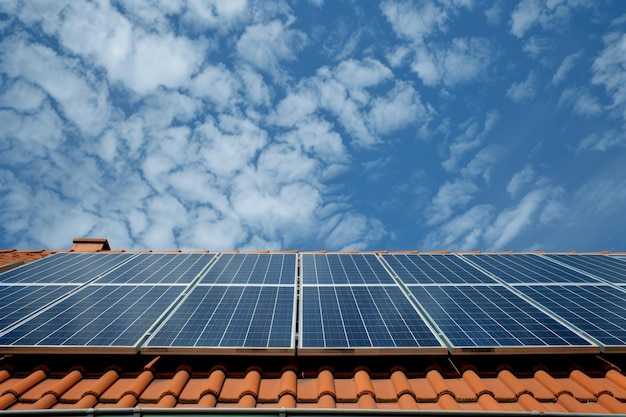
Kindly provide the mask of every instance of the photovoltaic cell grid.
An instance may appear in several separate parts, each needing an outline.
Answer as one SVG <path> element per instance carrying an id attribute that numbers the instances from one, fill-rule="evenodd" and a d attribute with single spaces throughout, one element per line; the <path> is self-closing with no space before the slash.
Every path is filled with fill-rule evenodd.
<path id="1" fill-rule="evenodd" d="M 140 284 L 144 283 L 151 284 L 166 284 L 189 283 L 204 269 L 215 256 L 214 254 L 188 254 L 179 253 L 175 254 L 139 254 L 122 265 L 99 279 L 98 283 Z"/>
<path id="2" fill-rule="evenodd" d="M 261 348 L 265 349 L 278 348 L 288 349 L 294 347 L 295 288 L 291 286 L 266 285 L 197 285 L 162 326 L 158 329 L 145 346 L 149 348 Z"/>
<path id="3" fill-rule="evenodd" d="M 546 257 L 573 267 L 585 272 L 606 280 L 613 283 L 626 284 L 626 263 L 607 255 L 571 254 L 573 255 L 559 254 L 547 254 Z"/>
<path id="4" fill-rule="evenodd" d="M 494 275 L 506 282 L 511 284 L 524 283 L 538 283 L 563 282 L 565 283 L 588 282 L 598 283 L 596 279 L 546 259 L 534 254 L 489 254 L 467 255 L 462 256 Z"/>
<path id="5" fill-rule="evenodd" d="M 86 283 L 135 255 L 129 254 L 73 253 L 58 253 L 0 274 L 0 283 L 38 283 L 42 284 L 65 283 Z"/>
<path id="6" fill-rule="evenodd" d="M 76 293 L 44 310 L 24 323 L 0 336 L 0 347 L 23 348 L 75 346 L 82 347 L 132 348 L 138 343 L 145 333 L 166 309 L 184 290 L 185 286 L 150 286 L 98 285 L 91 284 Z"/>
<path id="7" fill-rule="evenodd" d="M 383 259 L 387 262 L 403 283 L 408 284 L 425 284 L 430 283 L 443 284 L 452 283 L 456 284 L 465 283 L 494 283 L 493 279 L 454 255 L 405 254 L 384 254 Z"/>
<path id="8" fill-rule="evenodd" d="M 222 284 L 274 284 L 295 285 L 296 279 L 296 254 L 222 254 L 215 264 L 202 279 L 200 283 L 207 284 L 215 283 Z"/>
<path id="9" fill-rule="evenodd" d="M 327 284 L 394 284 L 393 279 L 374 254 L 301 254 L 302 270 L 302 282 L 304 285 Z"/>
<path id="10" fill-rule="evenodd" d="M 440 342 L 376 256 L 372 254 L 302 254 L 301 259 L 301 271 L 302 277 L 301 306 L 300 348 L 312 352 L 320 351 L 324 349 L 380 349 L 431 350 L 444 349 Z"/>
<path id="11" fill-rule="evenodd" d="M 626 293 L 615 289 L 608 285 L 532 285 L 515 287 L 532 299 L 599 341 L 602 345 L 610 347 L 620 347 L 622 351 L 626 351 Z"/>
<path id="12" fill-rule="evenodd" d="M 78 287 L 71 285 L 0 285 L 0 332 L 1 332 L 19 322 L 43 307 L 74 290 Z"/>
<path id="13" fill-rule="evenodd" d="M 366 286 L 303 286 L 302 291 L 302 313 L 301 348 L 409 348 L 442 347 L 441 343 L 434 335 L 398 286 L 368 285 Z"/>
<path id="14" fill-rule="evenodd" d="M 411 285 L 410 290 L 429 315 L 449 340 L 455 349 L 477 348 L 482 349 L 512 348 L 581 347 L 594 347 L 590 343 L 546 314 L 501 285 L 447 286 L 425 286 Z"/>

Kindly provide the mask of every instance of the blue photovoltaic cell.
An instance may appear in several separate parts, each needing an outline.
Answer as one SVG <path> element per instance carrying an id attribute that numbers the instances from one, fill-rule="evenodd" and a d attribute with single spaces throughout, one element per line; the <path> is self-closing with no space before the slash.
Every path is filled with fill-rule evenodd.
<path id="1" fill-rule="evenodd" d="M 478 254 L 474 255 L 462 255 L 467 259 L 473 262 L 487 271 L 495 275 L 507 283 L 535 283 L 568 282 L 574 283 L 579 282 L 599 282 L 593 278 L 534 254 Z"/>
<path id="2" fill-rule="evenodd" d="M 71 285 L 31 285 L 27 286 L 21 285 L 0 285 L 0 332 L 9 327 L 24 319 L 33 313 L 73 290 L 78 287 Z"/>
<path id="3" fill-rule="evenodd" d="M 532 299 L 575 326 L 593 337 L 606 346 L 626 346 L 626 293 L 615 289 L 608 285 L 533 285 L 531 286 L 517 286 L 516 288 Z"/>
<path id="4" fill-rule="evenodd" d="M 577 255 L 553 254 L 548 254 L 547 257 L 578 269 L 585 272 L 604 279 L 610 282 L 617 283 L 626 283 L 626 263 L 607 255 L 595 255 L 581 254 Z"/>
<path id="5" fill-rule="evenodd" d="M 14 329 L 0 336 L 0 346 L 22 347 L 39 346 L 73 346 L 126 347 L 136 345 L 144 334 L 184 289 L 184 286 L 147 286 L 90 285 L 45 310 Z"/>
<path id="6" fill-rule="evenodd" d="M 409 286 L 410 290 L 428 314 L 455 347 L 495 348 L 504 347 L 591 346 L 588 342 L 503 286 L 499 285 L 476 285 L 474 286 Z"/>
<path id="7" fill-rule="evenodd" d="M 303 348 L 397 348 L 438 347 L 442 346 L 401 290 L 395 286 L 370 285 L 366 286 L 306 286 L 302 288 L 302 309 L 301 344 Z"/>
<path id="8" fill-rule="evenodd" d="M 245 286 L 197 285 L 177 309 L 147 343 L 145 347 L 162 347 L 229 348 L 289 348 L 293 347 L 294 293 L 294 286 L 269 286 L 249 285 Z"/>
<path id="9" fill-rule="evenodd" d="M 374 254 L 301 254 L 302 270 L 302 281 L 304 285 L 311 284 L 394 284 L 393 279 Z"/>
<path id="10" fill-rule="evenodd" d="M 139 254 L 129 261 L 99 279 L 97 283 L 128 283 L 137 284 L 141 283 L 156 284 L 160 283 L 164 284 L 189 283 L 203 270 L 214 257 L 214 254 L 185 254 L 181 253 L 173 254 Z"/>
<path id="11" fill-rule="evenodd" d="M 44 284 L 53 283 L 57 284 L 66 283 L 85 283 L 135 255 L 130 254 L 72 253 L 58 253 L 6 272 L 0 275 L 0 283 L 40 283 Z"/>
<path id="12" fill-rule="evenodd" d="M 235 283 L 236 284 L 279 284 L 294 285 L 296 281 L 296 254 L 222 254 L 215 264 L 201 280 L 200 282 L 204 284 L 210 284 L 214 283 L 223 284 Z"/>
<path id="13" fill-rule="evenodd" d="M 435 283 L 439 284 L 450 283 L 494 283 L 493 279 L 454 255 L 403 254 L 385 254 L 383 257 L 404 284 L 418 284 Z"/>

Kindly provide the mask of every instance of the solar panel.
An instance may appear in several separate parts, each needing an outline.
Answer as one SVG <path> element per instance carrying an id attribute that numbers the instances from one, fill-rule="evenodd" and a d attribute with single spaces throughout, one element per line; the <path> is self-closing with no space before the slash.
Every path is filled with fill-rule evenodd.
<path id="1" fill-rule="evenodd" d="M 285 284 L 294 285 L 296 281 L 296 254 L 264 254 L 222 254 L 204 277 L 202 278 L 201 283 L 208 284 L 214 283 L 227 284 L 231 283 L 236 284 Z"/>
<path id="2" fill-rule="evenodd" d="M 487 275 L 473 267 L 466 262 L 454 255 L 407 254 L 386 254 L 381 255 L 404 284 L 415 284 L 436 283 L 440 284 L 449 283 L 494 283 L 493 279 Z"/>
<path id="3" fill-rule="evenodd" d="M 132 257 L 136 255 L 116 253 L 112 254 L 94 253 L 57 253 L 0 274 L 0 283 L 86 283 Z"/>
<path id="4" fill-rule="evenodd" d="M 411 285 L 409 289 L 429 316 L 450 342 L 451 353 L 493 352 L 500 353 L 531 352 L 535 353 L 556 351 L 573 353 L 598 352 L 598 348 L 525 300 L 510 291 L 502 285 L 478 285 L 456 286 L 435 285 L 427 286 Z"/>
<path id="5" fill-rule="evenodd" d="M 374 254 L 301 254 L 302 270 L 302 280 L 303 284 L 394 284 L 393 279 Z"/>
<path id="6" fill-rule="evenodd" d="M 171 315 L 155 332 L 141 350 L 147 353 L 162 353 L 173 352 L 197 354 L 210 353 L 232 353 L 258 351 L 264 352 L 271 351 L 275 354 L 286 353 L 293 353 L 295 349 L 294 335 L 295 319 L 295 286 L 225 285 L 200 285 L 195 287 Z"/>
<path id="7" fill-rule="evenodd" d="M 50 306 L 21 324 L 0 335 L 0 351 L 5 352 L 21 351 L 28 352 L 107 352 L 134 353 L 137 345 L 148 330 L 186 287 L 182 286 L 147 285 L 137 286 L 91 284 L 84 287 L 79 291 Z"/>
<path id="8" fill-rule="evenodd" d="M 626 263 L 607 255 L 575 254 L 570 255 L 562 254 L 549 254 L 544 256 L 550 259 L 557 261 L 613 283 L 626 283 Z"/>
<path id="9" fill-rule="evenodd" d="M 464 254 L 463 257 L 469 260 L 490 273 L 508 283 L 538 283 L 561 282 L 598 282 L 594 278 L 571 269 L 534 254 L 486 254 L 468 255 Z"/>
<path id="10" fill-rule="evenodd" d="M 532 299 L 553 312 L 554 314 L 572 324 L 598 341 L 607 353 L 626 353 L 626 293 L 611 286 L 598 284 L 599 285 L 539 285 L 517 286 L 516 288 Z"/>
<path id="11" fill-rule="evenodd" d="M 374 348 L 392 353 L 417 353 L 440 354 L 448 352 L 406 297 L 397 286 L 377 285 L 352 285 L 348 286 L 306 286 L 302 287 L 300 354 L 317 354 L 331 352 L 335 349 L 351 349 L 364 352 L 370 351 Z"/>
<path id="12" fill-rule="evenodd" d="M 0 333 L 18 323 L 37 311 L 79 287 L 71 285 L 0 285 Z"/>
<path id="13" fill-rule="evenodd" d="M 216 256 L 213 254 L 191 254 L 175 253 L 162 254 L 154 253 L 152 254 L 138 254 L 127 262 L 111 271 L 99 279 L 97 283 L 129 283 L 138 284 L 143 283 L 156 284 L 160 283 L 165 284 L 190 283 L 209 263 Z"/>

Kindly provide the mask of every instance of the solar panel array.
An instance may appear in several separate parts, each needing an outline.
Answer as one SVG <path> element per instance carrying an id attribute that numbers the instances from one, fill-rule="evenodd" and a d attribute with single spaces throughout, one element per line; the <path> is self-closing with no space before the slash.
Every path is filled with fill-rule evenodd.
<path id="1" fill-rule="evenodd" d="M 260 353 L 315 355 L 324 354 L 382 354 L 515 353 L 626 352 L 626 261 L 617 257 L 599 254 L 338 254 L 316 253 L 58 253 L 0 274 L 0 353 L 21 352 L 108 352 L 131 353 L 239 354 Z"/>

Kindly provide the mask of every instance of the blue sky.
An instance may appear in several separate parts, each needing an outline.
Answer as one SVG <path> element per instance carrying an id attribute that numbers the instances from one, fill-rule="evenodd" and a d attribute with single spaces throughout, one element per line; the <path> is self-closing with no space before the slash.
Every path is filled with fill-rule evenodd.
<path id="1" fill-rule="evenodd" d="M 589 0 L 505 1 L 454 0 L 398 1 L 117 1 L 8 1 L 0 2 L 0 248 L 68 248 L 74 236 L 107 237 L 113 248 L 139 249 L 460 250 L 626 250 L 626 2 Z"/>

